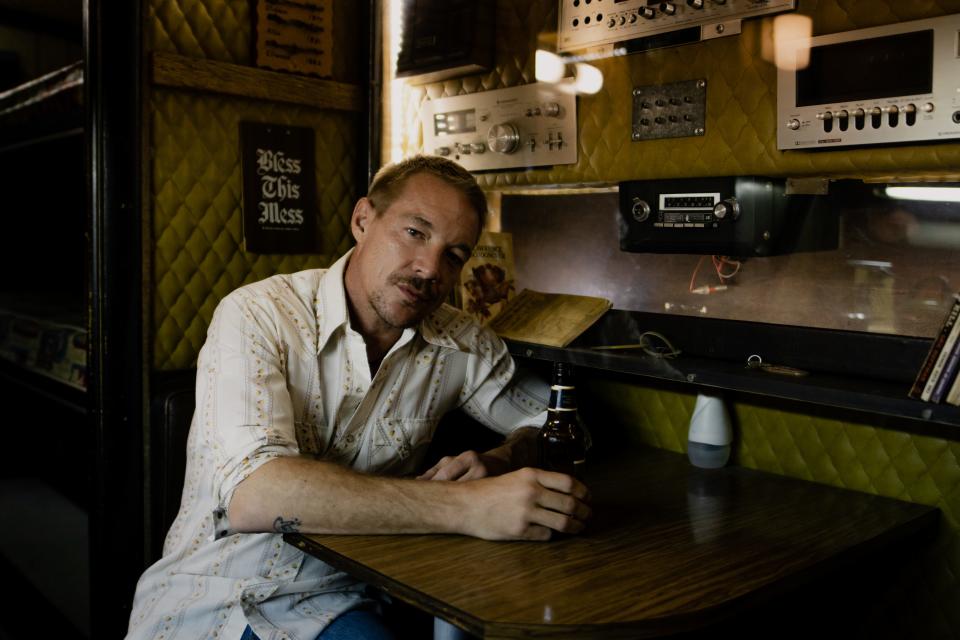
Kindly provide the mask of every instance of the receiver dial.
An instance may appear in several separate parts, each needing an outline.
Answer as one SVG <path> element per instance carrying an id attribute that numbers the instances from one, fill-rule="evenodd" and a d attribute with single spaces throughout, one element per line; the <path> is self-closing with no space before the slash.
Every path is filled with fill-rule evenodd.
<path id="1" fill-rule="evenodd" d="M 516 126 L 510 123 L 498 123 L 489 128 L 488 135 L 488 148 L 495 152 L 503 154 L 510 154 L 516 151 L 520 143 L 520 135 Z"/>
<path id="2" fill-rule="evenodd" d="M 726 219 L 735 220 L 740 216 L 740 209 L 739 204 L 735 198 L 728 198 L 716 204 L 713 210 L 714 216 L 721 221 Z"/>

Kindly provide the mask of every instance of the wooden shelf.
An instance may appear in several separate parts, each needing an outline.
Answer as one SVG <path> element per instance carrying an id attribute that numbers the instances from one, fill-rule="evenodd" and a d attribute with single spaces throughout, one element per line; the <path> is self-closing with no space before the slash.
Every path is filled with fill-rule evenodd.
<path id="1" fill-rule="evenodd" d="M 253 67 L 210 60 L 191 58 L 175 54 L 156 52 L 152 56 L 152 80 L 155 85 L 230 95 L 247 98 L 292 103 L 319 109 L 330 109 L 360 112 L 365 109 L 362 90 L 360 86 L 264 70 Z"/>
<path id="2" fill-rule="evenodd" d="M 955 440 L 960 439 L 960 407 L 918 401 L 906 397 L 914 373 L 919 367 L 930 340 L 805 329 L 740 322 L 721 327 L 722 322 L 619 311 L 612 311 L 568 348 L 556 348 L 507 340 L 509 350 L 515 357 L 547 361 L 562 361 L 588 368 L 656 379 L 663 382 L 703 386 L 893 418 L 893 428 L 930 434 Z M 670 338 L 683 353 L 675 359 L 655 358 L 638 349 L 603 350 L 597 346 L 637 343 L 639 332 L 649 330 L 659 331 Z M 799 377 L 780 375 L 746 367 L 746 350 L 737 355 L 729 343 L 741 344 L 734 331 L 749 337 L 749 344 L 769 362 L 805 368 L 809 373 Z M 840 360 L 835 371 L 817 370 L 809 364 L 825 351 L 849 356 Z M 797 361 L 804 348 L 810 351 L 808 362 Z M 889 361 L 885 368 L 864 360 L 871 357 L 877 361 Z M 716 353 L 710 354 L 704 345 L 714 345 Z M 701 325 L 693 337 L 690 326 Z M 623 331 L 625 327 L 634 327 L 632 332 Z"/>

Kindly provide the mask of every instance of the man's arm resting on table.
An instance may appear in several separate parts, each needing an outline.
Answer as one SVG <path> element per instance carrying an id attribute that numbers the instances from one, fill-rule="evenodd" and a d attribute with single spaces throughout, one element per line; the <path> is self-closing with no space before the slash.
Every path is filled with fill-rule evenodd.
<path id="1" fill-rule="evenodd" d="M 298 531 L 306 533 L 379 534 L 396 533 L 458 533 L 492 540 L 515 539 L 543 540 L 550 538 L 550 529 L 571 533 L 579 532 L 590 513 L 588 491 L 581 483 L 566 475 L 527 468 L 503 475 L 466 482 L 425 482 L 420 480 L 380 477 L 359 473 L 332 463 L 301 457 L 280 457 L 264 464 L 236 487 L 229 506 L 229 516 L 232 527 L 240 531 Z"/>

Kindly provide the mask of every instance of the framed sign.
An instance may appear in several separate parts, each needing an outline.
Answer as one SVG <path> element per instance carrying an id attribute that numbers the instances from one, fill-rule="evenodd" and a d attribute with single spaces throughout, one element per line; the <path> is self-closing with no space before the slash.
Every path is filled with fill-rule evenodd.
<path id="1" fill-rule="evenodd" d="M 256 0 L 255 47 L 256 66 L 275 70 L 329 78 L 332 74 L 332 0 Z"/>
<path id="2" fill-rule="evenodd" d="M 240 122 L 244 248 L 247 252 L 282 254 L 313 253 L 317 251 L 316 222 L 317 213 L 314 144 L 314 129 L 308 128 L 250 122 Z"/>

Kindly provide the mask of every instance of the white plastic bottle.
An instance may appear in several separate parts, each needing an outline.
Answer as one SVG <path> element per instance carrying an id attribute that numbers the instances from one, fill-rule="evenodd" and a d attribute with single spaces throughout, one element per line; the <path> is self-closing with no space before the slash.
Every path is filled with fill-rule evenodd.
<path id="1" fill-rule="evenodd" d="M 688 438 L 688 457 L 693 465 L 703 468 L 717 468 L 725 466 L 729 459 L 733 434 L 730 418 L 722 398 L 718 396 L 699 394 L 695 406 L 689 425 Z"/>

